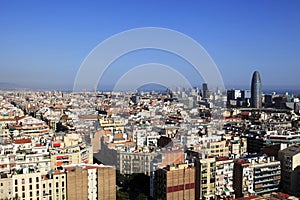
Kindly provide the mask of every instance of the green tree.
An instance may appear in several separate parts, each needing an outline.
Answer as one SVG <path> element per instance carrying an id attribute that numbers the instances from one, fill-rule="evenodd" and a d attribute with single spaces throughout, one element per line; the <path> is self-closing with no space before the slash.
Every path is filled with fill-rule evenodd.
<path id="1" fill-rule="evenodd" d="M 140 193 L 137 197 L 136 200 L 147 200 L 148 198 L 144 193 Z"/>
<path id="2" fill-rule="evenodd" d="M 126 192 L 121 191 L 117 191 L 117 200 L 127 200 L 131 199 L 129 198 L 129 194 Z"/>

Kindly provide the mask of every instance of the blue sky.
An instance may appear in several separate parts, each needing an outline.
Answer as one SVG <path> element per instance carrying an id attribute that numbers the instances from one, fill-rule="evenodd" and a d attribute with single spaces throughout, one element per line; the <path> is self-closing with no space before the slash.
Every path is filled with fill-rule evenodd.
<path id="1" fill-rule="evenodd" d="M 249 88 L 252 74 L 255 70 L 260 71 L 264 88 L 290 88 L 300 86 L 299 70 L 300 62 L 300 1 L 271 0 L 235 1 L 180 1 L 170 0 L 161 1 L 157 0 L 117 1 L 34 1 L 30 0 L 22 1 L 0 0 L 0 82 L 7 82 L 30 88 L 45 88 L 62 89 L 71 88 L 80 65 L 91 50 L 104 40 L 115 34 L 129 29 L 143 27 L 162 27 L 172 29 L 183 33 L 191 37 L 204 47 L 217 65 L 227 88 Z M 143 56 L 139 52 L 134 59 L 140 59 L 144 56 L 147 61 L 154 54 L 145 52 Z M 111 76 L 118 72 L 118 67 L 109 69 Z M 158 55 L 157 56 L 164 61 L 171 56 Z"/>

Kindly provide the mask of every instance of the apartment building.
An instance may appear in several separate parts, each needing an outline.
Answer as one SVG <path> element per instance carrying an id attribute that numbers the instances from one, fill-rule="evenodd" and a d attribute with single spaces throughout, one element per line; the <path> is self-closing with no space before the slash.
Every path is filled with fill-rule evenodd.
<path id="1" fill-rule="evenodd" d="M 233 176 L 234 162 L 233 160 L 228 158 L 229 157 L 225 157 L 221 158 L 217 158 L 216 161 L 216 175 L 215 173 L 216 178 L 215 191 L 215 195 L 218 197 L 216 198 L 232 199 L 234 198 L 233 181 Z"/>
<path id="2" fill-rule="evenodd" d="M 281 175 L 282 187 L 283 191 L 294 195 L 300 195 L 300 146 L 298 145 L 294 145 L 279 151 L 278 156 L 279 161 L 280 159 L 281 165 Z"/>
<path id="3" fill-rule="evenodd" d="M 26 171 L 27 169 L 23 169 L 23 170 L 24 171 L 19 174 L 13 175 L 12 178 L 13 197 L 17 197 L 21 200 L 41 200 L 42 198 L 42 194 L 41 190 L 42 186 L 41 184 L 42 180 L 41 177 L 41 173 L 30 173 Z"/>
<path id="4" fill-rule="evenodd" d="M 200 175 L 199 178 L 201 178 L 195 181 L 197 181 L 197 185 L 195 185 L 199 187 L 199 196 L 196 196 L 196 199 L 209 199 L 214 197 L 215 195 L 216 174 L 216 162 L 215 158 L 204 158 L 200 159 L 200 169 L 196 169 L 199 170 Z"/>
<path id="5" fill-rule="evenodd" d="M 43 200 L 63 200 L 67 199 L 67 190 L 66 173 L 62 170 L 55 170 L 45 175 L 42 175 L 42 194 Z"/>
<path id="6" fill-rule="evenodd" d="M 77 164 L 84 163 L 88 164 L 92 164 L 93 162 L 93 153 L 92 146 L 87 144 L 82 140 L 82 136 L 80 134 L 72 133 L 67 134 L 63 133 L 60 133 L 55 136 L 55 140 L 52 142 L 52 146 L 50 150 L 51 160 L 51 169 L 64 165 Z"/>
<path id="7" fill-rule="evenodd" d="M 74 200 L 78 199 L 79 200 L 83 199 L 94 200 L 116 200 L 116 172 L 115 168 L 107 166 L 91 165 L 70 165 L 68 166 L 64 166 L 67 172 L 67 198 Z"/>
<path id="8" fill-rule="evenodd" d="M 181 164 L 179 165 L 168 165 L 167 167 L 159 169 L 155 172 L 156 182 L 156 199 L 161 200 L 182 199 L 191 200 L 195 200 L 195 167 L 190 164 Z"/>
<path id="9" fill-rule="evenodd" d="M 234 165 L 234 185 L 235 193 L 236 197 L 245 197 L 250 196 L 255 194 L 262 195 L 273 192 L 277 192 L 279 188 L 281 171 L 280 162 L 275 160 L 274 157 L 255 156 L 257 157 L 244 158 L 237 160 Z"/>
<path id="10" fill-rule="evenodd" d="M 2 173 L 0 175 L 0 199 L 11 198 L 13 198 L 13 193 L 12 180 L 11 175 Z"/>
<path id="11" fill-rule="evenodd" d="M 39 172 L 43 173 L 47 173 L 50 169 L 50 156 L 48 151 L 48 147 L 38 144 L 34 144 L 30 138 L 21 138 L 19 139 L 14 139 L 13 143 L 3 144 L 0 145 L 0 172 L 9 172 L 13 169 L 27 168 L 32 169 L 38 169 Z"/>
<path id="12" fill-rule="evenodd" d="M 121 174 L 125 174 L 142 173 L 149 175 L 150 175 L 151 165 L 151 163 L 158 154 L 156 152 L 148 153 L 138 152 L 140 153 L 118 151 L 117 154 L 117 167 L 120 171 Z"/>

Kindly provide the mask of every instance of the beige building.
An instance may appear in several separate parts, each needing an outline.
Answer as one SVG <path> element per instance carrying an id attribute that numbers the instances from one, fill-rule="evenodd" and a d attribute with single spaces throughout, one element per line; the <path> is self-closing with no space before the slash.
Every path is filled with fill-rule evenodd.
<path id="1" fill-rule="evenodd" d="M 155 172 L 156 182 L 156 199 L 160 200 L 167 199 L 165 200 L 179 199 L 194 200 L 195 198 L 195 168 L 193 165 L 187 164 L 179 164 L 181 165 L 168 166 L 165 168 L 159 169 Z"/>
<path id="2" fill-rule="evenodd" d="M 5 189 L 5 193 L 0 193 L 0 198 L 10 198 L 17 197 L 21 200 L 52 200 L 56 199 L 58 200 L 62 200 L 66 199 L 66 187 L 67 189 L 66 180 L 66 176 L 65 172 L 61 171 L 55 171 L 50 173 L 46 175 L 42 175 L 41 173 L 24 173 L 24 170 L 22 174 L 18 174 L 12 175 L 12 178 L 0 179 L 0 184 L 2 183 Z"/>
<path id="3" fill-rule="evenodd" d="M 106 166 L 92 165 L 79 165 L 75 166 L 64 166 L 67 171 L 67 199 L 78 200 L 86 199 L 91 200 L 116 200 L 116 172 L 115 168 Z"/>
<path id="4" fill-rule="evenodd" d="M 64 165 L 77 164 L 85 163 L 86 164 L 92 164 L 93 162 L 93 153 L 92 146 L 87 144 L 82 140 L 82 136 L 80 134 L 74 133 L 70 133 L 66 134 L 64 133 L 60 133 L 62 134 L 57 134 L 50 150 L 51 162 L 51 169 Z"/>
<path id="5" fill-rule="evenodd" d="M 300 146 L 298 145 L 294 145 L 278 152 L 278 158 L 281 162 L 281 177 L 282 185 L 284 192 L 286 192 L 295 195 L 300 195 Z"/>
<path id="6" fill-rule="evenodd" d="M 215 172 L 216 168 L 216 162 L 215 158 L 202 158 L 204 159 L 200 159 L 200 178 L 199 183 L 200 181 L 200 188 L 199 192 L 201 200 L 202 199 L 209 199 L 214 197 L 215 195 L 215 180 L 216 176 Z"/>
<path id="7" fill-rule="evenodd" d="M 17 197 L 21 200 L 41 200 L 42 198 L 42 186 L 41 182 L 42 182 L 41 174 L 39 173 L 22 173 L 24 174 L 20 174 L 14 175 L 12 177 L 13 193 L 13 197 Z"/>
<path id="8" fill-rule="evenodd" d="M 230 154 L 234 156 L 235 157 L 239 157 L 246 153 L 247 151 L 247 140 L 246 138 L 242 138 L 239 136 L 233 136 L 229 141 L 228 139 L 229 145 L 229 150 Z"/>
<path id="9" fill-rule="evenodd" d="M 15 172 L 14 175 L 6 175 L 2 174 L 0 180 L 0 199 L 13 198 L 17 198 L 21 200 L 64 200 L 68 199 L 73 200 L 79 199 L 96 200 L 116 200 L 116 173 L 115 168 L 107 166 L 97 165 L 70 165 L 72 166 L 67 166 L 63 169 L 52 171 L 46 174 L 31 172 L 27 169 L 20 170 Z"/>
<path id="10" fill-rule="evenodd" d="M 10 174 L 9 176 L 6 174 L 1 174 L 0 177 L 0 199 L 11 198 L 13 198 L 13 193 L 12 188 L 13 190 L 12 183 L 12 179 Z"/>
<path id="11" fill-rule="evenodd" d="M 42 188 L 43 200 L 63 200 L 67 199 L 66 196 L 66 190 L 67 186 L 66 179 L 66 172 L 57 170 L 53 172 L 42 176 Z"/>
<path id="12" fill-rule="evenodd" d="M 207 149 L 211 150 L 210 151 L 208 155 L 210 156 L 225 157 L 229 156 L 229 147 L 225 140 L 222 141 L 210 142 L 207 144 Z"/>

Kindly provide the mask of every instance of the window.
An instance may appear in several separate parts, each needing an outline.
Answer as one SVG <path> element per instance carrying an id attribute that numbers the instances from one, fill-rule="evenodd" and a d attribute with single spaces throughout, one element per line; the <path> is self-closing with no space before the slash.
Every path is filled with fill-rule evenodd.
<path id="1" fill-rule="evenodd" d="M 64 187 L 64 182 L 62 182 L 62 187 Z"/>
<path id="2" fill-rule="evenodd" d="M 31 190 L 29 194 L 30 196 L 31 197 L 32 197 L 32 193 Z"/>
<path id="3" fill-rule="evenodd" d="M 32 190 L 32 185 L 29 185 L 29 189 Z"/>
<path id="4" fill-rule="evenodd" d="M 18 192 L 18 187 L 15 187 L 15 192 Z"/>
<path id="5" fill-rule="evenodd" d="M 15 181 L 15 185 L 18 185 L 18 181 L 16 179 Z"/>
<path id="6" fill-rule="evenodd" d="M 39 184 L 36 184 L 36 189 L 39 189 Z"/>
<path id="7" fill-rule="evenodd" d="M 22 186 L 22 191 L 25 191 L 25 186 Z"/>
<path id="8" fill-rule="evenodd" d="M 32 183 L 32 178 L 29 178 L 29 183 Z"/>
<path id="9" fill-rule="evenodd" d="M 43 186 L 44 189 L 46 187 L 44 183 Z"/>
<path id="10" fill-rule="evenodd" d="M 36 178 L 36 182 L 39 182 L 39 178 L 37 176 Z"/>
<path id="11" fill-rule="evenodd" d="M 59 187 L 59 183 L 57 181 L 56 183 L 56 187 Z"/>

